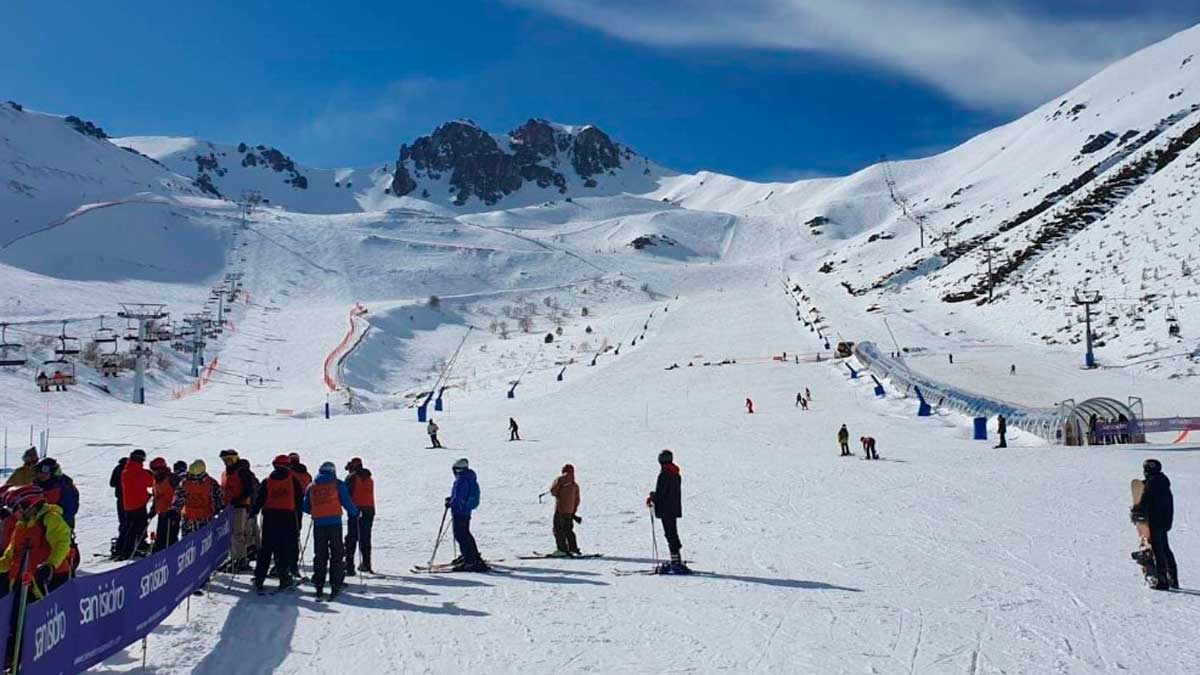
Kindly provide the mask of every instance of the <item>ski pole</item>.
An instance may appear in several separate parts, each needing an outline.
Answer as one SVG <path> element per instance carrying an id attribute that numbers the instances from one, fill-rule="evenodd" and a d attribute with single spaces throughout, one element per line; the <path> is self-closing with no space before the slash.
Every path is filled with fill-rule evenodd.
<path id="1" fill-rule="evenodd" d="M 24 577 L 27 570 L 32 547 L 28 544 L 24 550 L 18 577 L 9 583 L 21 583 L 22 587 L 18 601 L 18 613 L 15 634 L 11 672 L 20 673 L 20 659 L 22 651 L 22 643 L 28 597 L 28 586 L 24 584 Z"/>
<path id="2" fill-rule="evenodd" d="M 543 492 L 538 495 L 538 500 L 539 504 L 543 503 L 543 497 L 550 493 L 548 492 Z"/>
<path id="3" fill-rule="evenodd" d="M 298 567 L 302 568 L 304 557 L 309 539 L 312 531 L 313 524 L 313 520 L 310 516 L 306 535 L 302 546 L 299 555 Z"/>
<path id="4" fill-rule="evenodd" d="M 654 522 L 655 518 L 654 515 L 653 507 L 648 507 L 650 519 L 652 538 L 652 548 L 654 560 L 656 567 L 659 563 L 659 553 L 657 545 L 657 537 Z"/>
<path id="5" fill-rule="evenodd" d="M 449 512 L 449 506 L 446 506 L 443 513 L 434 548 L 429 561 L 429 566 L 432 566 L 435 559 L 437 551 L 440 546 L 440 543 L 444 536 L 446 517 Z"/>
<path id="6" fill-rule="evenodd" d="M 360 581 L 360 589 L 365 589 L 365 574 L 361 571 L 363 566 L 361 563 L 364 561 L 361 530 L 362 514 L 360 509 L 358 518 L 356 520 L 356 538 L 357 536 L 356 546 L 358 550 L 358 555 L 360 563 L 359 567 L 360 571 L 359 575 Z"/>

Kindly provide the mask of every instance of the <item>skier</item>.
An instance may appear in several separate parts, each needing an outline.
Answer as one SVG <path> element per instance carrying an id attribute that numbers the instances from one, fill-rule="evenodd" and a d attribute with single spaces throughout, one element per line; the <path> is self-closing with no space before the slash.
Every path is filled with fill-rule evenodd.
<path id="1" fill-rule="evenodd" d="M 510 417 L 509 424 L 510 437 L 510 441 L 517 441 L 521 440 L 519 434 L 519 428 L 514 418 Z"/>
<path id="2" fill-rule="evenodd" d="M 660 470 L 654 491 L 648 495 L 646 505 L 654 510 L 654 514 L 662 523 L 664 535 L 667 540 L 670 554 L 670 561 L 662 564 L 659 569 L 659 573 L 678 574 L 690 574 L 691 570 L 683 563 L 681 555 L 681 543 L 677 528 L 677 520 L 682 517 L 681 498 L 681 479 L 679 467 L 674 463 L 672 450 L 664 449 L 658 456 Z"/>
<path id="3" fill-rule="evenodd" d="M 1010 365 L 1010 376 L 1015 376 L 1016 374 L 1016 368 L 1015 364 L 1011 364 L 1013 365 Z"/>
<path id="4" fill-rule="evenodd" d="M 800 401 L 801 410 L 806 412 L 809 408 L 808 405 L 810 400 L 807 398 L 802 398 Z"/>
<path id="5" fill-rule="evenodd" d="M 849 431 L 844 423 L 839 430 L 837 436 L 841 451 L 841 456 L 851 456 L 852 454 L 849 448 Z"/>
<path id="6" fill-rule="evenodd" d="M 1139 510 L 1147 517 L 1150 530 L 1150 542 L 1155 561 L 1157 582 L 1153 588 L 1157 590 L 1179 589 L 1176 560 L 1169 544 L 1168 534 L 1173 524 L 1173 497 L 1169 479 L 1162 471 L 1161 461 L 1155 459 L 1147 459 L 1143 464 L 1145 488 L 1140 502 L 1132 510 Z"/>
<path id="7" fill-rule="evenodd" d="M 258 490 L 258 481 L 250 469 L 248 461 L 241 459 L 237 451 L 232 449 L 221 450 L 219 455 L 226 467 L 221 480 L 221 489 L 225 505 L 233 509 L 231 524 L 232 531 L 229 570 L 236 572 L 249 569 L 248 554 L 251 547 L 257 548 L 257 526 L 254 520 L 250 518 L 249 511 Z"/>
<path id="8" fill-rule="evenodd" d="M 147 456 L 144 450 L 134 449 L 124 466 L 121 476 L 122 504 L 125 516 L 119 536 L 115 560 L 127 560 L 133 557 L 143 543 L 148 527 L 148 519 L 147 506 L 150 500 L 150 492 L 154 485 L 154 477 L 143 465 Z"/>
<path id="9" fill-rule="evenodd" d="M 124 512 L 121 489 L 121 477 L 127 458 L 122 456 L 110 474 L 110 487 L 113 488 L 116 502 L 116 509 L 118 517 L 119 531 L 123 528 L 124 520 Z M 115 544 L 111 552 L 115 555 L 116 549 Z"/>
<path id="10" fill-rule="evenodd" d="M 312 483 L 312 478 L 305 464 L 302 463 L 300 454 L 293 452 L 288 455 L 293 474 L 299 479 L 305 492 Z M 303 511 L 297 511 L 297 551 L 301 551 L 301 532 L 303 532 Z M 300 556 L 298 554 L 294 559 L 294 565 L 292 571 L 292 576 L 297 579 L 301 578 L 299 567 Z"/>
<path id="11" fill-rule="evenodd" d="M 225 506 L 220 485 L 216 480 L 207 474 L 206 463 L 201 459 L 196 459 L 189 466 L 187 475 L 177 492 L 173 508 L 180 513 L 182 531 L 185 535 L 200 529 L 215 517 Z"/>
<path id="12" fill-rule="evenodd" d="M 567 557 L 573 555 L 581 555 L 573 529 L 575 518 L 580 502 L 580 488 L 575 479 L 575 471 L 572 464 L 567 464 L 562 467 L 560 476 L 555 479 L 549 489 L 549 493 L 555 497 L 556 505 L 553 520 L 553 531 L 557 548 L 551 557 Z"/>
<path id="13" fill-rule="evenodd" d="M 465 457 L 456 461 L 452 467 L 455 478 L 450 495 L 445 500 L 445 506 L 450 510 L 452 517 L 452 529 L 454 537 L 461 551 L 461 559 L 454 564 L 453 571 L 485 572 L 491 570 L 482 559 L 475 540 L 470 530 L 471 512 L 478 507 L 480 500 L 480 492 L 476 473 L 469 468 L 469 463 Z"/>
<path id="14" fill-rule="evenodd" d="M 179 512 L 174 508 L 179 484 L 177 476 L 169 470 L 165 458 L 159 457 L 151 461 L 150 468 L 154 476 L 153 497 L 153 509 L 157 519 L 157 527 L 152 552 L 158 552 L 178 542 L 180 523 Z"/>
<path id="15" fill-rule="evenodd" d="M 952 353 L 949 353 L 948 355 L 949 359 L 949 363 L 952 364 L 954 363 L 954 358 Z"/>
<path id="16" fill-rule="evenodd" d="M 257 593 L 261 593 L 273 558 L 278 575 L 280 591 L 292 586 L 294 582 L 291 573 L 294 566 L 294 558 L 300 554 L 297 547 L 298 513 L 303 506 L 304 489 L 299 479 L 292 472 L 290 458 L 286 455 L 277 455 L 272 462 L 272 473 L 264 480 L 251 508 L 251 518 L 257 519 L 259 513 L 263 513 L 262 534 L 262 547 L 257 555 L 253 585 Z"/>
<path id="17" fill-rule="evenodd" d="M 745 401 L 745 405 L 748 413 L 752 414 L 754 413 L 753 402 L 748 396 Z"/>
<path id="18" fill-rule="evenodd" d="M 437 449 L 443 447 L 440 442 L 437 435 L 440 427 L 431 418 L 427 426 L 427 434 L 429 435 L 431 444 L 431 449 Z"/>
<path id="19" fill-rule="evenodd" d="M 346 576 L 355 576 L 354 560 L 357 548 L 361 553 L 361 562 L 357 571 L 373 573 L 371 560 L 372 544 L 372 531 L 375 514 L 374 484 L 371 471 L 363 466 L 361 458 L 354 457 L 344 466 L 348 473 L 346 483 L 351 499 L 358 511 L 356 515 L 348 517 L 345 544 Z"/>
<path id="20" fill-rule="evenodd" d="M 1000 448 L 1007 448 L 1006 434 L 1007 432 L 1007 422 L 1006 418 L 1003 414 L 999 414 L 997 422 L 997 427 L 999 438 L 999 444 L 995 447 Z"/>
<path id="21" fill-rule="evenodd" d="M 878 456 L 875 447 L 876 442 L 874 438 L 869 436 L 862 436 L 860 439 L 865 457 L 865 459 L 871 460 L 872 459 L 878 459 Z"/>
<path id="22" fill-rule="evenodd" d="M 39 487 L 30 485 L 13 488 L 5 497 L 6 506 L 16 519 L 9 544 L 0 558 L 0 569 L 6 572 L 5 591 L 12 591 L 18 584 L 29 585 L 33 601 L 40 599 L 69 580 L 71 573 L 71 529 L 63 519 L 61 507 L 46 503 L 43 491 Z M 23 578 L 19 578 L 26 549 L 30 553 L 28 566 Z"/>
<path id="23" fill-rule="evenodd" d="M 6 485 L 16 487 L 30 485 L 34 482 L 35 467 L 40 458 L 36 447 L 30 447 L 23 453 L 22 458 L 23 462 L 21 466 L 15 469 L 6 482 Z"/>
<path id="24" fill-rule="evenodd" d="M 798 407 L 802 403 L 804 399 L 803 394 L 802 392 L 798 392 L 796 396 L 796 400 L 795 405 L 794 407 Z"/>
<path id="25" fill-rule="evenodd" d="M 336 467 L 332 462 L 326 461 L 320 465 L 318 475 L 305 494 L 303 502 L 303 511 L 313 517 L 313 532 L 314 554 L 312 578 L 318 600 L 324 600 L 324 588 L 327 572 L 331 587 L 330 598 L 336 597 L 344 585 L 344 553 L 341 515 L 343 510 L 351 517 L 355 517 L 358 512 L 344 483 L 336 478 Z"/>
<path id="26" fill-rule="evenodd" d="M 805 387 L 804 392 L 804 397 L 805 401 L 811 401 L 812 397 L 811 398 L 811 393 L 808 387 Z"/>
<path id="27" fill-rule="evenodd" d="M 58 505 L 63 511 L 63 517 L 68 526 L 74 530 L 76 517 L 80 503 L 79 492 L 72 479 L 63 473 L 59 464 L 55 459 L 47 457 L 41 460 L 37 465 L 33 484 L 41 488 L 47 503 Z"/>

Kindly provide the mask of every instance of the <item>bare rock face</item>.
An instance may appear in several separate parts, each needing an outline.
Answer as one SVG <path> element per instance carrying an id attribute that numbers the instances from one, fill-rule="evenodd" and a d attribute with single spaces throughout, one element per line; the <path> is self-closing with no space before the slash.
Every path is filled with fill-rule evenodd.
<path id="1" fill-rule="evenodd" d="M 572 172 L 586 188 L 598 186 L 594 176 L 611 173 L 622 167 L 622 160 L 632 158 L 635 153 L 613 141 L 600 129 L 590 126 L 577 129 L 555 125 L 542 119 L 531 119 L 502 137 L 495 137 L 468 120 L 453 121 L 442 125 L 429 135 L 402 146 L 390 189 L 391 193 L 401 197 L 421 190 L 421 195 L 428 195 L 429 183 L 447 176 L 455 205 L 464 205 L 472 197 L 489 206 L 531 182 L 541 189 L 551 188 L 565 195 L 570 182 L 567 172 Z"/>

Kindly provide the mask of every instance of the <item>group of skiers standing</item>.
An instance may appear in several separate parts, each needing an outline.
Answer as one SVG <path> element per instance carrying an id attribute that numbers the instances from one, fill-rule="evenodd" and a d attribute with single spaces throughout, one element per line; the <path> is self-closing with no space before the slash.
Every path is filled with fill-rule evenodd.
<path id="1" fill-rule="evenodd" d="M 36 601 L 68 581 L 79 567 L 80 557 L 74 536 L 75 519 L 79 508 L 79 493 L 72 479 L 64 473 L 56 460 L 49 457 L 41 458 L 36 448 L 31 447 L 23 454 L 21 466 L 14 470 L 0 490 L 0 571 L 4 576 L 0 588 L 0 597 L 22 586 L 29 588 L 29 599 Z"/>
<path id="2" fill-rule="evenodd" d="M 355 556 L 361 554 L 358 571 L 371 572 L 371 531 L 375 516 L 374 481 L 371 473 L 357 457 L 346 464 L 347 481 L 338 480 L 333 462 L 323 462 L 314 480 L 296 452 L 274 457 L 271 472 L 261 483 L 239 451 L 226 449 L 218 454 L 225 468 L 219 481 L 208 474 L 205 461 L 197 458 L 189 465 L 179 460 L 169 469 L 164 458 L 155 458 L 145 469 L 146 453 L 140 448 L 118 462 L 109 481 L 117 499 L 119 531 L 112 553 L 115 560 L 124 560 L 175 544 L 181 535 L 200 529 L 225 509 L 230 509 L 231 551 L 224 570 L 235 573 L 252 570 L 255 589 L 261 592 L 268 575 L 277 577 L 282 590 L 298 584 L 303 514 L 311 516 L 310 531 L 314 544 L 312 582 L 319 598 L 323 598 L 326 579 L 333 596 L 344 586 L 344 577 L 355 575 Z M 157 518 L 152 547 L 145 542 L 151 515 Z M 348 526 L 343 536 L 342 512 L 348 516 Z"/>

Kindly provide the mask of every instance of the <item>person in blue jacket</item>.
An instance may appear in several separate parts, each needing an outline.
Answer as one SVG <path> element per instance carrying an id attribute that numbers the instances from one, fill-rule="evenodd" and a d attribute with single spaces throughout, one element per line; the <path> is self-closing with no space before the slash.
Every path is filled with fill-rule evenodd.
<path id="1" fill-rule="evenodd" d="M 328 570 L 331 589 L 330 599 L 335 598 L 344 586 L 344 554 L 342 524 L 343 509 L 350 517 L 356 517 L 358 513 L 346 484 L 337 478 L 335 465 L 327 460 L 320 466 L 318 474 L 313 483 L 306 490 L 303 501 L 303 511 L 312 517 L 312 524 L 314 548 L 313 573 L 312 579 L 318 600 L 324 600 L 324 584 Z"/>
<path id="2" fill-rule="evenodd" d="M 470 529 L 471 512 L 478 507 L 480 500 L 480 490 L 475 472 L 470 469 L 467 459 L 463 458 L 456 461 L 452 468 L 455 477 L 450 496 L 446 498 L 445 505 L 451 511 L 453 535 L 461 551 L 461 558 L 455 560 L 453 567 L 455 571 L 486 572 L 490 569 L 482 559 Z"/>

